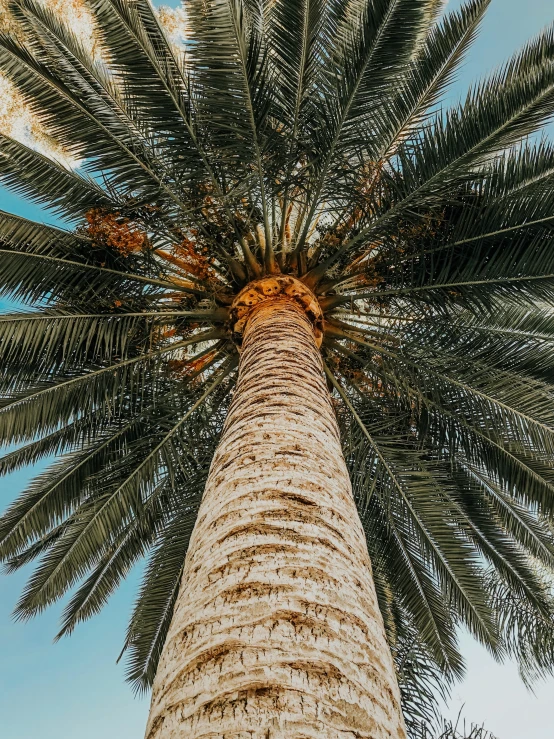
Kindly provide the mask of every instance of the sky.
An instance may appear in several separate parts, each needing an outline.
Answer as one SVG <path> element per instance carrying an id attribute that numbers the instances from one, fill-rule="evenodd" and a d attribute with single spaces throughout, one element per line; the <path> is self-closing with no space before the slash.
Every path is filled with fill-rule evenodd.
<path id="1" fill-rule="evenodd" d="M 148 709 L 148 697 L 135 698 L 125 680 L 124 664 L 115 664 L 124 639 L 126 622 L 140 578 L 140 568 L 135 570 L 99 616 L 78 628 L 72 636 L 53 644 L 62 607 L 55 607 L 29 623 L 14 622 L 11 614 L 29 573 L 24 571 L 9 577 L 0 576 L 0 735 L 4 739 L 138 739 L 143 736 Z M 484 724 L 499 739 L 553 739 L 552 707 L 554 703 L 554 679 L 537 685 L 533 695 L 523 687 L 514 664 L 497 665 L 468 635 L 462 635 L 462 645 L 467 664 L 466 678 L 454 688 L 445 716 L 455 718 L 462 707 L 466 720 Z M 470 83 L 494 68 L 543 27 L 554 21 L 554 3 L 549 0 L 492 0 L 486 20 L 450 94 L 451 99 L 459 97 Z M 52 217 L 0 187 L 0 209 L 38 220 L 52 222 Z M 0 508 L 4 507 L 22 491 L 37 469 L 20 472 L 0 480 Z M 449 0 L 448 9 L 459 6 L 458 0 Z M 176 8 L 177 2 L 165 2 Z"/>

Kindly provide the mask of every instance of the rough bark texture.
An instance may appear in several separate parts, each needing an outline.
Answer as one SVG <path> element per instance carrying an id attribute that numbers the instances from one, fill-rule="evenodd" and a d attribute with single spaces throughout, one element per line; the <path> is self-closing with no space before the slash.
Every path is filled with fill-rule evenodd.
<path id="1" fill-rule="evenodd" d="M 146 739 L 204 739 L 219 737 L 238 739 L 405 739 L 398 687 L 378 605 L 363 531 L 354 505 L 337 426 L 312 329 L 302 310 L 290 301 L 279 299 L 257 306 L 246 325 L 238 386 L 210 473 L 186 562 L 181 590 L 155 682 Z"/>

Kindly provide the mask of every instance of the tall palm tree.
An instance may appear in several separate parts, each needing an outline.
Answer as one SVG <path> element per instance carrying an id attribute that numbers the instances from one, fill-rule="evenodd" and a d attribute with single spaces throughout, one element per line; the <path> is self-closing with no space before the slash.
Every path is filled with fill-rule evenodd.
<path id="1" fill-rule="evenodd" d="M 446 112 L 438 106 L 486 11 L 488 0 L 472 0 L 444 17 L 436 0 L 188 0 L 186 42 L 177 44 L 147 0 L 85 0 L 95 44 L 88 44 L 44 0 L 10 0 L 0 43 L 0 67 L 66 160 L 4 134 L 0 135 L 1 182 L 66 219 L 66 231 L 3 213 L 0 222 L 1 292 L 32 307 L 0 317 L 1 378 L 0 439 L 13 449 L 0 460 L 2 473 L 53 455 L 59 458 L 6 511 L 0 526 L 1 553 L 10 571 L 40 558 L 15 612 L 27 619 L 70 592 L 60 636 L 99 611 L 135 562 L 149 558 L 128 631 L 129 678 L 139 690 L 154 686 L 147 737 L 403 737 L 425 713 L 433 678 L 458 676 L 463 666 L 455 633 L 462 625 L 497 656 L 516 655 L 527 674 L 549 670 L 554 662 L 551 634 L 554 490 L 554 147 L 544 139 L 529 139 L 554 112 L 554 31 L 549 29 Z"/>

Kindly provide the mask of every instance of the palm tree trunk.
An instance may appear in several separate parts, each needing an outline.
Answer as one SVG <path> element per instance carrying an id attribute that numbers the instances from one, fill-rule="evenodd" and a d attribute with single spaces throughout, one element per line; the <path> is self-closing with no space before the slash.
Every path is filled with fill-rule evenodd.
<path id="1" fill-rule="evenodd" d="M 341 447 L 336 420 L 310 321 L 296 304 L 283 298 L 261 303 L 250 316 L 245 331 L 238 384 L 217 453 L 214 458 L 187 558 L 180 593 L 154 685 L 147 739 L 216 739 L 304 739 L 405 738 L 399 692 L 378 606 L 364 534 L 356 510 Z"/>

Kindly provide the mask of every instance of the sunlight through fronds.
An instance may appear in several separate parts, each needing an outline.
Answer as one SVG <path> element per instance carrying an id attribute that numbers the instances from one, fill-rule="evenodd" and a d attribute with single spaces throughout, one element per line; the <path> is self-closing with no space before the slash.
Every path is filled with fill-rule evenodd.
<path id="1" fill-rule="evenodd" d="M 36 0 L 42 5 L 57 16 L 75 36 L 86 52 L 93 58 L 101 58 L 102 52 L 96 24 L 94 20 L 94 16 L 86 0 Z"/>
<path id="2" fill-rule="evenodd" d="M 51 136 L 45 130 L 10 80 L 0 74 L 0 134 L 16 140 L 44 155 L 61 163 L 64 167 L 71 168 L 78 166 L 78 162 Z"/>
<path id="3" fill-rule="evenodd" d="M 185 6 L 183 4 L 178 8 L 171 8 L 167 6 L 162 6 L 157 9 L 157 15 L 170 41 L 180 52 L 184 51 L 190 32 L 189 24 Z"/>

